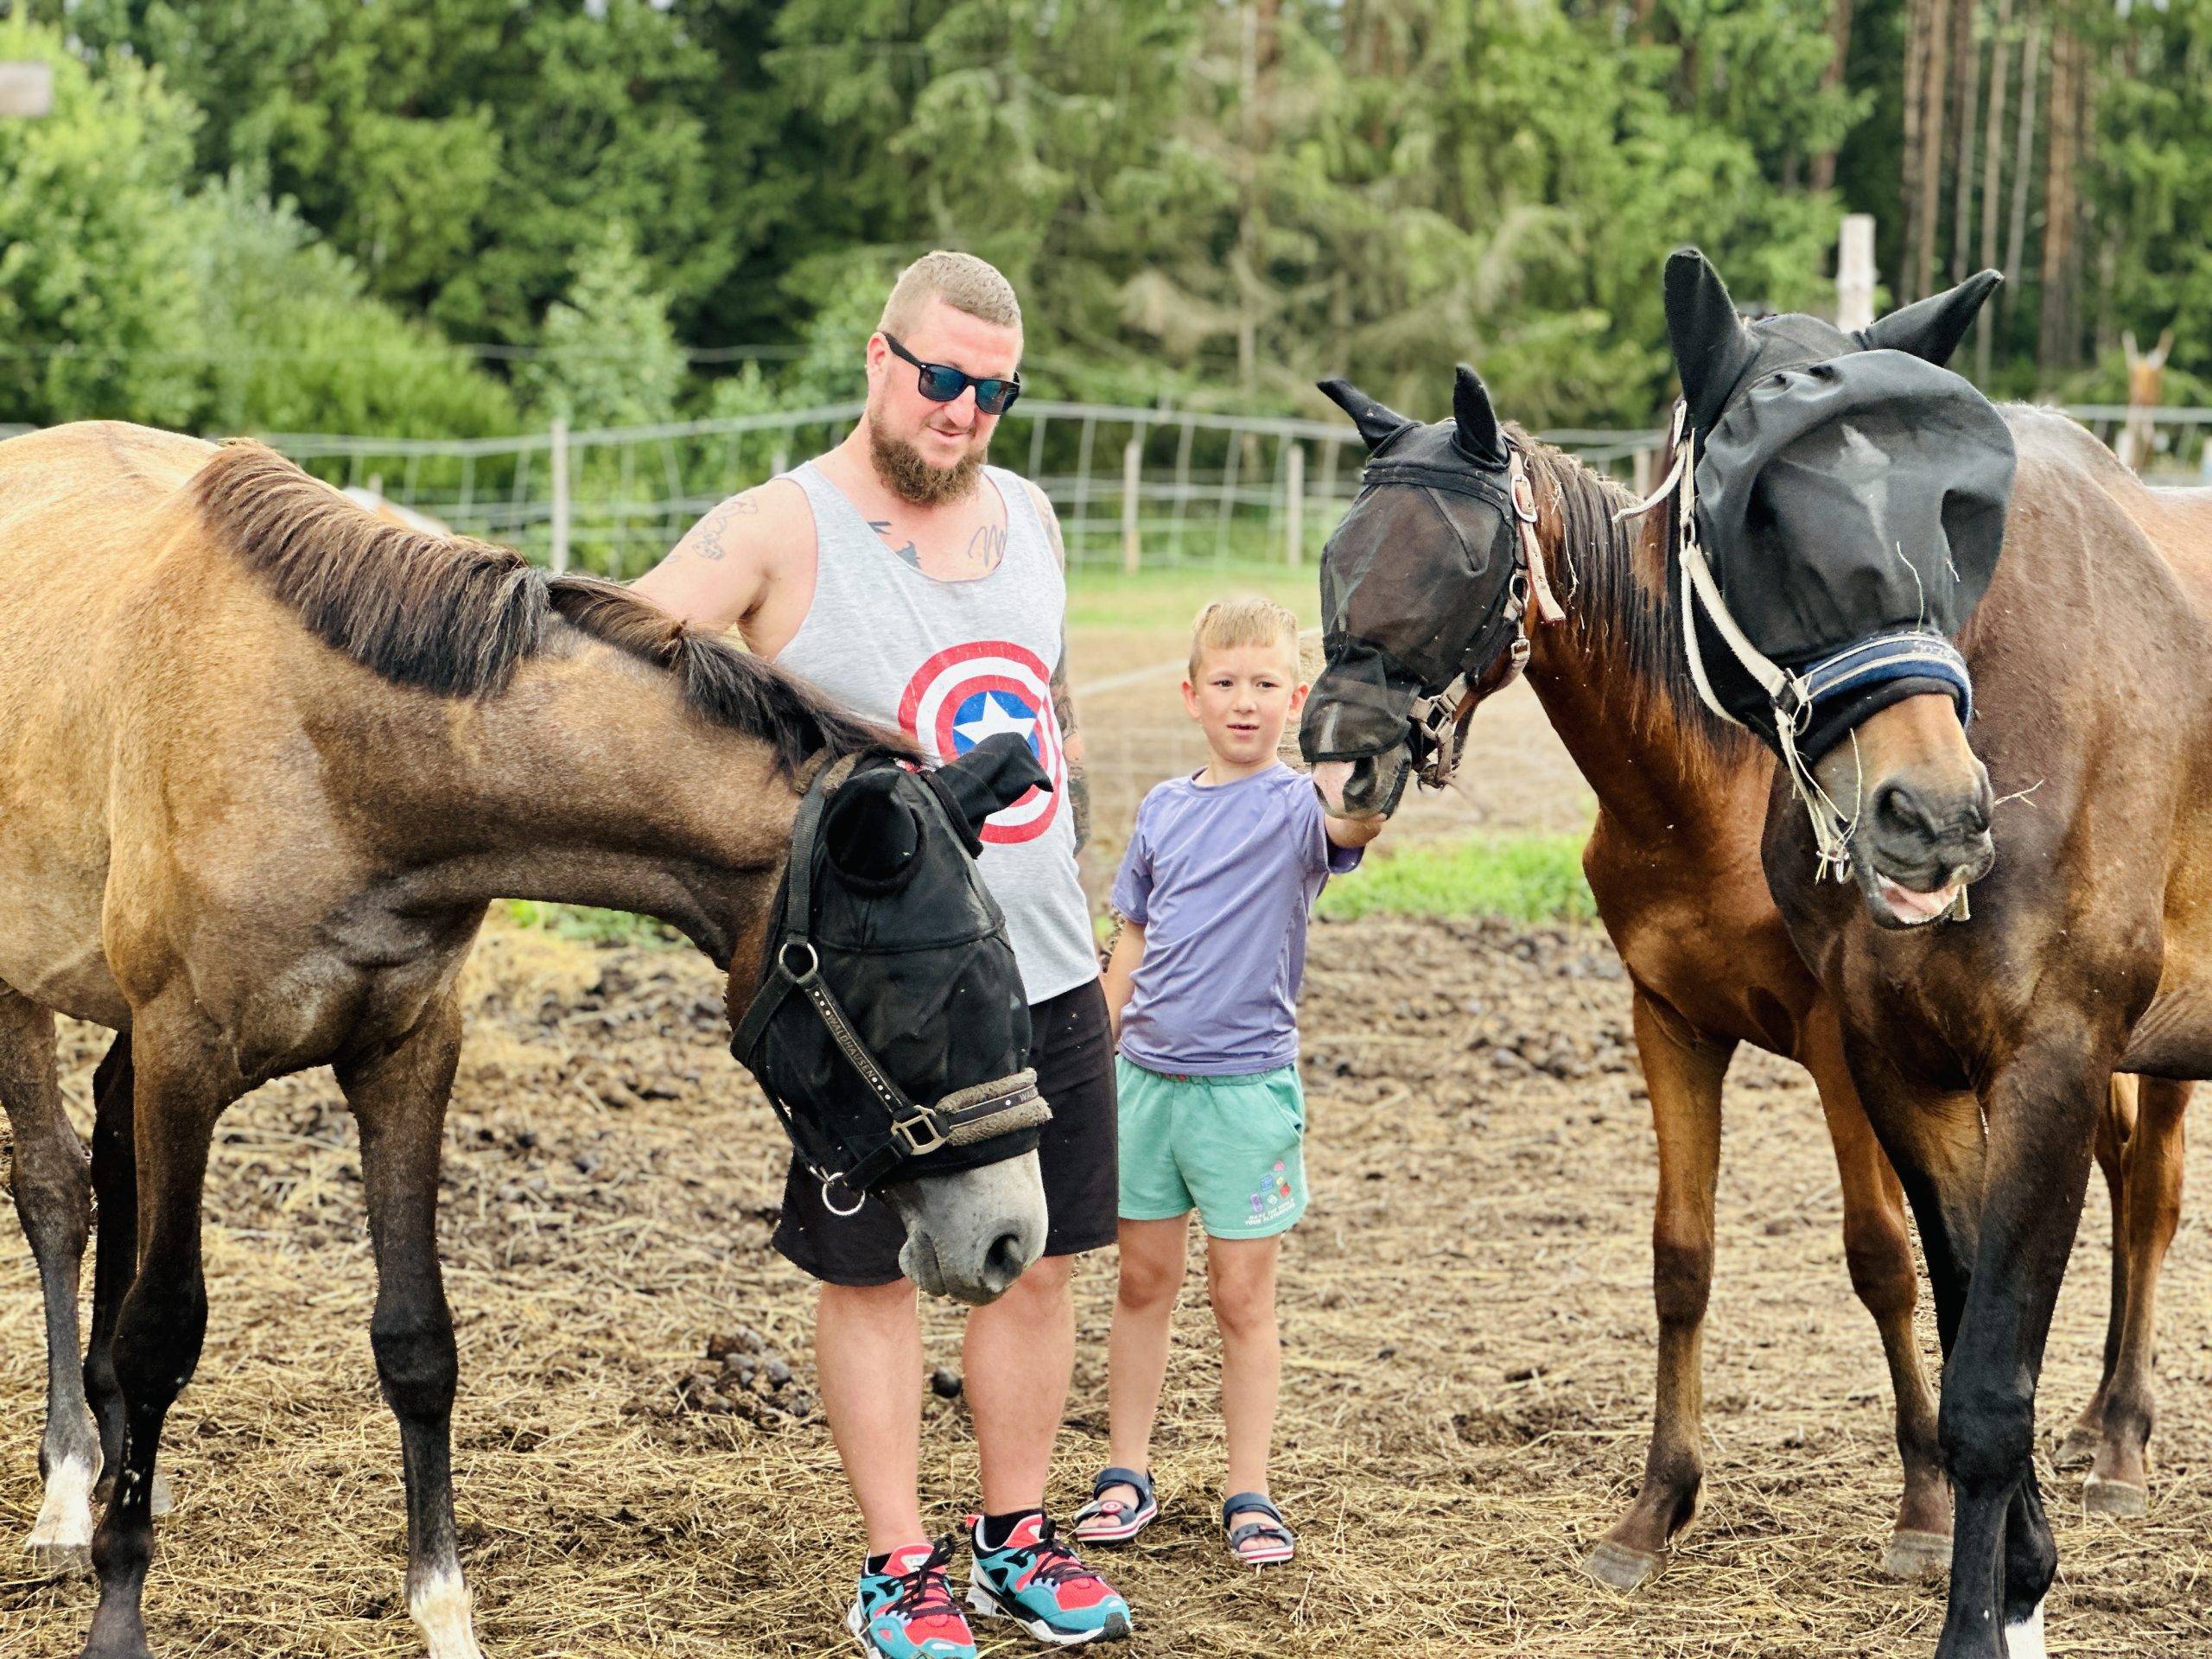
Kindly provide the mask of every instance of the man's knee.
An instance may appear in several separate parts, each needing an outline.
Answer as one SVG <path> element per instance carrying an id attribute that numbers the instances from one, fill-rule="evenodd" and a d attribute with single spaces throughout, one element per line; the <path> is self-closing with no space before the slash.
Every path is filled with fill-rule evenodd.
<path id="1" fill-rule="evenodd" d="M 1041 1308 L 1055 1307 L 1069 1295 L 1071 1285 L 1074 1258 L 1069 1255 L 1041 1256 L 1027 1268 L 1001 1299 L 1012 1305 L 1028 1305 Z"/>
<path id="2" fill-rule="evenodd" d="M 817 1301 L 818 1321 L 842 1320 L 853 1323 L 909 1323 L 918 1315 L 917 1288 L 912 1281 L 902 1276 L 882 1285 L 853 1286 L 824 1283 L 820 1286 Z"/>

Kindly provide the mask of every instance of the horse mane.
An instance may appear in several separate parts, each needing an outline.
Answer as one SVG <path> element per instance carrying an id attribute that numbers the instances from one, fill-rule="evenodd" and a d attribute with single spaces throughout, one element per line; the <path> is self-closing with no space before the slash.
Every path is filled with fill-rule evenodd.
<path id="1" fill-rule="evenodd" d="M 1562 450 L 1538 442 L 1516 425 L 1506 430 L 1524 455 L 1541 499 L 1547 486 L 1560 517 L 1559 564 L 1550 576 L 1569 614 L 1569 625 L 1582 629 L 1589 652 L 1602 657 L 1618 671 L 1610 682 L 1625 702 L 1618 713 L 1630 732 L 1643 741 L 1675 740 L 1688 764 L 1702 769 L 1722 767 L 1751 753 L 1755 746 L 1750 734 L 1712 714 L 1699 696 L 1683 641 L 1680 604 L 1666 568 L 1663 550 L 1673 533 L 1676 503 L 1671 499 L 1649 515 L 1623 519 L 1615 515 L 1638 501 L 1625 487 Z M 1658 457 L 1662 476 L 1674 464 L 1671 452 Z"/>
<path id="2" fill-rule="evenodd" d="M 711 722 L 768 742 L 779 772 L 791 779 L 815 753 L 836 758 L 877 747 L 911 755 L 912 747 L 900 735 L 840 712 L 806 683 L 711 632 L 698 632 L 620 584 L 591 575 L 547 574 L 511 549 L 464 537 L 439 535 L 381 520 L 260 442 L 237 439 L 224 444 L 189 480 L 185 493 L 208 531 L 321 639 L 388 681 L 448 697 L 497 696 L 508 688 L 518 664 L 546 651 L 559 623 L 674 676 L 686 706 Z"/>

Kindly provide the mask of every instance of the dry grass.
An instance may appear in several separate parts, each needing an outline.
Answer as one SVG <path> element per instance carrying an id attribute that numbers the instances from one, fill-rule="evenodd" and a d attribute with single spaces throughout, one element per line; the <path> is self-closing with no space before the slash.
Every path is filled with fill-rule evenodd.
<path id="1" fill-rule="evenodd" d="M 1813 1096 L 1790 1067 L 1747 1056 L 1732 1090 L 1707 1358 L 1707 1515 L 1664 1577 L 1629 1599 L 1581 1578 L 1580 1555 L 1627 1500 L 1640 1466 L 1649 1402 L 1649 1131 L 1626 1041 L 1624 987 L 1596 933 L 1373 919 L 1318 929 L 1306 1007 L 1316 1205 L 1285 1258 L 1286 1398 L 1276 1489 L 1302 1535 L 1299 1562 L 1264 1576 L 1232 1569 L 1217 1541 L 1215 1348 L 1198 1297 L 1182 1313 L 1156 1463 L 1167 1517 L 1110 1567 L 1141 1621 L 1130 1653 L 1197 1659 L 1319 1656 L 1925 1656 L 1941 1624 L 1937 1588 L 1885 1582 L 1874 1569 L 1897 1485 L 1883 1365 L 1841 1263 L 1836 1185 Z M 766 1249 L 783 1143 L 730 1059 L 714 976 L 689 953 L 601 950 L 504 929 L 486 940 L 452 1124 L 444 1235 L 464 1369 L 455 1454 L 464 1554 L 494 1657 L 834 1654 L 861 1538 L 820 1420 L 688 1405 L 710 1335 L 750 1325 L 810 1384 L 807 1286 Z M 326 1076 L 270 1087 L 226 1118 L 209 1205 L 211 1329 L 200 1373 L 172 1415 L 165 1459 L 180 1487 L 147 1598 L 157 1649 L 165 1655 L 415 1656 L 420 1648 L 401 1605 L 402 1530 L 396 1431 L 377 1396 L 366 1335 L 372 1291 L 351 1127 Z M 2049 1479 L 2063 1572 L 2050 1605 L 2053 1653 L 2148 1659 L 2212 1652 L 2211 1268 L 2194 1217 L 2176 1242 L 2164 1302 L 2161 1424 L 2151 1516 L 2118 1527 L 2079 1517 L 2074 1476 Z M 0 1540 L 22 1536 L 35 1511 L 41 1327 L 26 1251 L 0 1248 Z M 2095 1198 L 2051 1344 L 2045 1423 L 2058 1427 L 2094 1383 L 2108 1225 Z M 1113 1263 L 1099 1257 L 1079 1277 L 1080 1359 L 1053 1497 L 1065 1513 L 1103 1454 L 1103 1346 Z M 75 1653 L 91 1605 L 83 1581 L 34 1581 L 0 1568 L 0 1656 Z M 925 1406 L 925 1503 L 949 1526 L 976 1490 L 963 1408 L 931 1396 Z M 957 1315 L 931 1309 L 929 1363 L 957 1365 Z M 81 1103 L 92 1049 L 78 1036 L 71 1087 Z M 987 1651 L 1032 1650 L 987 1630 Z"/>

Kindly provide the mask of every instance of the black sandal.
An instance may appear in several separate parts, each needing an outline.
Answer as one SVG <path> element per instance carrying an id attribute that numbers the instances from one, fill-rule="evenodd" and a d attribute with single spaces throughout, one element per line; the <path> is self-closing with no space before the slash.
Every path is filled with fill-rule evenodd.
<path id="1" fill-rule="evenodd" d="M 1230 1554 L 1241 1563 L 1256 1567 L 1288 1563 L 1294 1556 L 1295 1537 L 1275 1505 L 1266 1495 L 1255 1491 L 1230 1496 L 1223 1504 L 1223 1519 Z M 1232 1517 L 1249 1512 L 1268 1517 L 1232 1526 Z"/>

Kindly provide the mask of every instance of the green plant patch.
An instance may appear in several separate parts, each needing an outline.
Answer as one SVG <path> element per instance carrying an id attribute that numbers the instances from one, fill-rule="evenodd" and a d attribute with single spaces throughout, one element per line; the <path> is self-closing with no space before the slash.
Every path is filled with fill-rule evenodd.
<path id="1" fill-rule="evenodd" d="M 686 943 L 680 933 L 657 919 L 629 912 L 594 907 L 517 899 L 501 901 L 499 908 L 510 921 L 519 926 L 538 929 L 568 938 L 596 945 L 672 946 Z"/>
<path id="2" fill-rule="evenodd" d="M 1331 880 L 1317 905 L 1318 913 L 1332 920 L 1346 920 L 1373 913 L 1414 916 L 1493 916 L 1520 922 L 1595 919 L 1595 906 L 1581 870 L 1580 854 L 1585 837 L 1578 833 L 1487 836 L 1394 847 L 1377 845 L 1357 873 Z"/>

